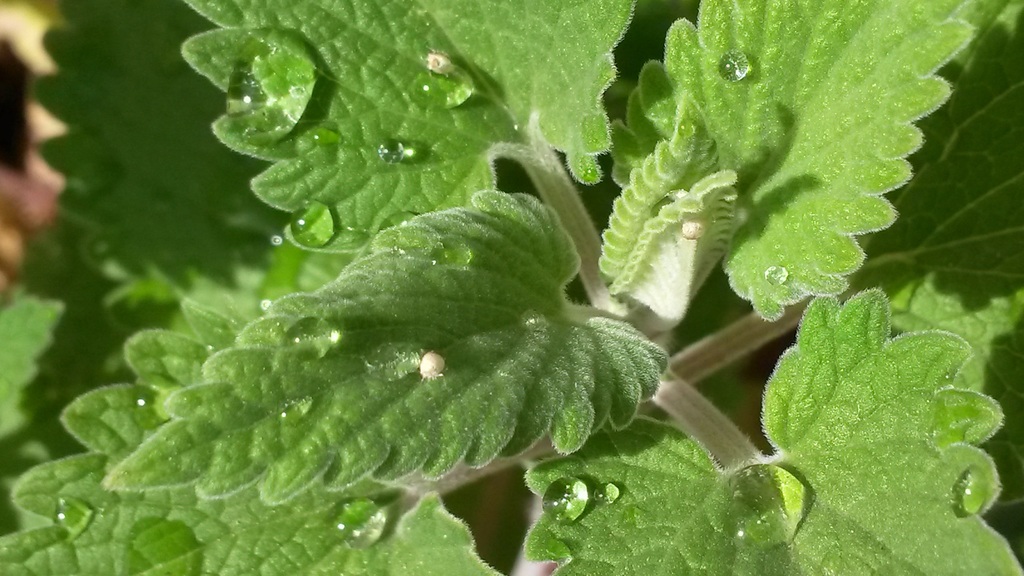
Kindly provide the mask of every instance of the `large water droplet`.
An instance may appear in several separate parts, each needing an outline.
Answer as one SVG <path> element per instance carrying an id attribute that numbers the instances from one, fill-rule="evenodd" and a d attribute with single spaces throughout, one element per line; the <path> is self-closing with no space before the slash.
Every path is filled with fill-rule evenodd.
<path id="1" fill-rule="evenodd" d="M 380 144 L 377 149 L 377 153 L 380 159 L 386 163 L 391 164 L 396 164 L 410 160 L 414 158 L 416 154 L 416 150 L 402 142 L 397 140 L 389 140 Z"/>
<path id="2" fill-rule="evenodd" d="M 736 82 L 742 80 L 748 75 L 750 68 L 750 64 L 748 58 L 742 51 L 735 49 L 731 49 L 724 53 L 719 61 L 718 70 L 721 77 L 726 80 L 732 82 Z"/>
<path id="3" fill-rule="evenodd" d="M 773 465 L 754 465 L 737 472 L 732 479 L 732 484 L 737 523 L 735 535 L 740 542 L 768 546 L 791 542 L 811 505 L 811 492 L 802 482 L 786 469 Z"/>
<path id="4" fill-rule="evenodd" d="M 227 110 L 229 117 L 242 124 L 244 135 L 257 143 L 265 143 L 279 140 L 293 129 L 302 115 L 312 95 L 316 79 L 316 67 L 303 40 L 292 33 L 281 31 L 268 31 L 257 37 L 251 38 L 242 51 L 229 80 L 227 92 Z"/>
<path id="5" fill-rule="evenodd" d="M 77 537 L 87 528 L 93 517 L 94 512 L 93 508 L 83 501 L 73 497 L 67 496 L 59 499 L 57 505 L 55 516 L 57 523 L 67 530 L 69 538 L 73 539 Z"/>
<path id="6" fill-rule="evenodd" d="M 294 213 L 290 225 L 291 232 L 296 242 L 303 246 L 315 248 L 325 245 L 334 237 L 336 230 L 335 219 L 329 207 L 322 203 L 313 201 L 305 208 Z"/>
<path id="7" fill-rule="evenodd" d="M 944 448 L 959 442 L 977 445 L 989 438 L 1001 425 L 1003 417 L 999 404 L 987 396 L 968 390 L 951 388 L 938 391 L 935 396 L 934 433 L 933 437 L 937 446 Z"/>
<path id="8" fill-rule="evenodd" d="M 789 277 L 789 273 L 788 269 L 782 266 L 776 266 L 769 266 L 764 272 L 764 279 L 770 284 L 774 286 L 779 286 L 785 284 Z"/>
<path id="9" fill-rule="evenodd" d="M 468 266 L 472 261 L 474 257 L 473 251 L 469 247 L 462 244 L 451 242 L 443 242 L 435 252 L 433 256 L 436 261 L 447 264 L 457 266 Z"/>
<path id="10" fill-rule="evenodd" d="M 453 64 L 451 70 L 446 73 L 439 73 L 428 71 L 423 71 L 416 77 L 413 87 L 413 98 L 425 107 L 435 107 L 454 108 L 464 103 L 472 96 L 474 89 L 473 81 L 467 73 Z"/>
<path id="11" fill-rule="evenodd" d="M 336 519 L 336 527 L 346 545 L 353 548 L 367 548 L 379 540 L 386 526 L 387 518 L 384 510 L 373 501 L 365 498 L 360 498 L 344 503 Z"/>
<path id="12" fill-rule="evenodd" d="M 325 126 L 319 126 L 310 132 L 310 138 L 313 143 L 323 147 L 332 146 L 339 143 L 340 139 L 340 135 L 339 132 L 332 128 Z"/>
<path id="13" fill-rule="evenodd" d="M 313 317 L 306 317 L 296 322 L 289 328 L 285 334 L 286 343 L 303 346 L 309 346 L 315 349 L 319 357 L 323 357 L 342 340 L 342 330 L 324 319 Z"/>
<path id="14" fill-rule="evenodd" d="M 984 511 L 996 497 L 998 484 L 991 471 L 978 466 L 972 466 L 963 472 L 953 487 L 953 501 L 955 514 L 960 517 L 966 517 L 978 514 Z"/>
<path id="15" fill-rule="evenodd" d="M 583 480 L 576 478 L 560 478 L 552 483 L 546 490 L 543 496 L 543 507 L 546 512 L 551 514 L 559 523 L 571 523 L 577 520 L 586 509 L 589 502 L 590 495 L 588 486 Z"/>
<path id="16" fill-rule="evenodd" d="M 137 520 L 131 528 L 129 536 L 130 542 L 127 560 L 128 574 L 156 574 L 180 576 L 199 575 L 201 570 L 203 559 L 201 546 L 192 530 L 184 522 L 153 517 Z"/>
<path id="17" fill-rule="evenodd" d="M 613 483 L 606 483 L 598 489 L 595 495 L 596 499 L 601 502 L 610 504 L 615 502 L 619 497 L 621 492 L 619 487 Z"/>

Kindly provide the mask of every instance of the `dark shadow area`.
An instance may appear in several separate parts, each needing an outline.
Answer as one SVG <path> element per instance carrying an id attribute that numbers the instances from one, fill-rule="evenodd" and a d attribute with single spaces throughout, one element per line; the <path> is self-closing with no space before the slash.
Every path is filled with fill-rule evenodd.
<path id="1" fill-rule="evenodd" d="M 1024 499 L 1024 318 L 1020 318 L 1013 330 L 995 339 L 992 343 L 991 354 L 985 366 L 984 391 L 999 402 L 1006 416 L 1002 428 L 985 446 L 996 461 L 1004 488 L 1002 499 Z"/>

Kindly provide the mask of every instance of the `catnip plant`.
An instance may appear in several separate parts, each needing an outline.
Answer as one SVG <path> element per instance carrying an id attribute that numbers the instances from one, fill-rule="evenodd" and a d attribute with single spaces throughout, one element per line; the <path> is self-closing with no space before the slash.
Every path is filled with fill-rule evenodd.
<path id="1" fill-rule="evenodd" d="M 37 82 L 36 97 L 69 128 L 43 152 L 67 178 L 58 225 L 36 241 L 20 287 L 0 313 L 0 441 L 6 502 L 0 513 L 0 575 L 489 575 L 878 574 L 1021 575 L 1024 417 L 1024 2 L 1017 0 L 341 0 L 73 0 L 45 42 L 60 71 Z"/>

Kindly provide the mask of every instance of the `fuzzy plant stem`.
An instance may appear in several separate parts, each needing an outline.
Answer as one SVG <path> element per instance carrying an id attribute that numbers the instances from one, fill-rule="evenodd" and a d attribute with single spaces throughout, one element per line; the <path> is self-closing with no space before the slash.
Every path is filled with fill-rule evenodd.
<path id="1" fill-rule="evenodd" d="M 563 162 L 543 136 L 537 118 L 533 116 L 527 128 L 528 146 L 506 145 L 498 147 L 493 153 L 497 156 L 504 156 L 517 160 L 523 167 L 543 201 L 554 211 L 573 242 L 580 259 L 580 279 L 591 303 L 596 308 L 617 314 L 623 312 L 611 297 L 608 288 L 601 277 L 598 263 L 601 253 L 601 241 L 598 231 L 581 200 L 577 189 L 567 172 Z"/>
<path id="2" fill-rule="evenodd" d="M 669 360 L 669 367 L 672 372 L 681 376 L 687 383 L 694 384 L 734 362 L 757 350 L 766 344 L 794 329 L 798 324 L 807 304 L 799 304 L 787 308 L 782 316 L 774 321 L 767 321 L 756 313 L 751 313 L 721 330 L 704 338 L 680 351 Z"/>
<path id="3" fill-rule="evenodd" d="M 763 455 L 734 423 L 691 385 L 679 379 L 672 379 L 662 383 L 654 397 L 653 402 L 665 411 L 690 436 L 704 447 L 725 471 L 736 470 L 744 466 L 763 459 Z"/>

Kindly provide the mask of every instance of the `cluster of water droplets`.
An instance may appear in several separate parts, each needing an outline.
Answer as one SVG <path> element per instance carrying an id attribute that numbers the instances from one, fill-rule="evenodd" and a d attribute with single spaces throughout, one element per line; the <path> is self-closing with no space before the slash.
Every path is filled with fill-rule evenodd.
<path id="1" fill-rule="evenodd" d="M 243 47 L 228 80 L 227 93 L 227 113 L 230 120 L 238 124 L 244 137 L 255 144 L 268 144 L 280 140 L 296 127 L 312 96 L 317 78 L 317 68 L 305 41 L 296 34 L 280 30 L 266 30 L 249 38 Z"/>
<path id="2" fill-rule="evenodd" d="M 612 482 L 596 483 L 577 477 L 562 477 L 549 484 L 543 495 L 542 502 L 544 513 L 560 524 L 571 524 L 576 522 L 589 510 L 598 505 L 610 505 L 618 501 L 622 493 L 620 486 Z M 566 543 L 548 534 L 540 536 L 543 540 L 539 542 L 547 557 L 556 560 L 565 560 L 571 558 L 571 551 Z"/>

